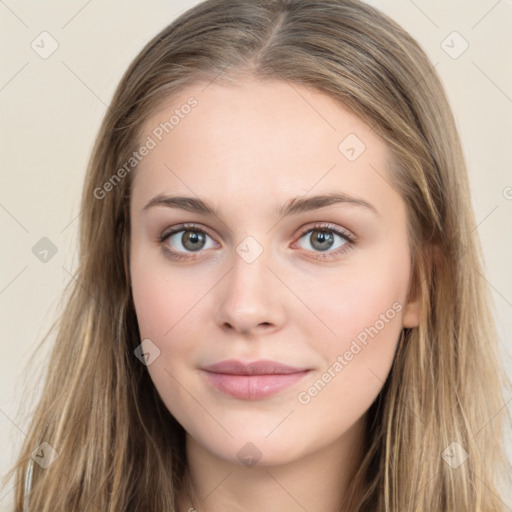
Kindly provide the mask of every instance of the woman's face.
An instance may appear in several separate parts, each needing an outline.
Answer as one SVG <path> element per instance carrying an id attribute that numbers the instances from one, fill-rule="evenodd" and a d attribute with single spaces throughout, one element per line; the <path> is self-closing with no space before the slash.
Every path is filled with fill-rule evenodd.
<path id="1" fill-rule="evenodd" d="M 402 328 L 418 324 L 418 303 L 406 301 L 411 272 L 404 201 L 390 185 L 388 149 L 382 139 L 357 117 L 324 94 L 278 81 L 268 83 L 245 78 L 234 85 L 205 84 L 189 86 L 145 123 L 132 190 L 130 262 L 133 295 L 145 357 L 141 357 L 164 404 L 198 445 L 217 457 L 240 464 L 281 464 L 342 442 L 344 434 L 358 424 L 379 393 L 390 369 Z M 268 361 L 251 369 L 244 364 L 263 360 Z"/>

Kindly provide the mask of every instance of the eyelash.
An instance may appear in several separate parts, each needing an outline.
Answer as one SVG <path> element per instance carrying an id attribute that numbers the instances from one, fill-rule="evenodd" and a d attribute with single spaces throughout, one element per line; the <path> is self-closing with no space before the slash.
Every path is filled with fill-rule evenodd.
<path id="1" fill-rule="evenodd" d="M 318 256 L 314 259 L 321 260 L 330 260 L 334 259 L 341 254 L 349 250 L 352 246 L 357 245 L 353 235 L 349 232 L 339 228 L 332 224 L 319 223 L 309 227 L 301 232 L 298 238 L 299 240 L 306 234 L 313 231 L 324 231 L 331 232 L 345 239 L 346 243 L 335 251 L 322 253 L 317 251 Z M 211 237 L 206 231 L 197 225 L 193 224 L 179 224 L 170 230 L 165 232 L 158 238 L 158 242 L 162 245 L 171 236 L 182 231 L 191 231 L 203 233 Z M 169 254 L 174 260 L 194 260 L 197 256 L 184 255 L 169 249 L 168 247 L 164 247 L 165 252 Z"/>

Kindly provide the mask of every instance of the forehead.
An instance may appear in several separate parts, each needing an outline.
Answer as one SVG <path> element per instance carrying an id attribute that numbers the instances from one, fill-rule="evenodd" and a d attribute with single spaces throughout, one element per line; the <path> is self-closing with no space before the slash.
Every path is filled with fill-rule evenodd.
<path id="1" fill-rule="evenodd" d="M 382 195 L 390 186 L 386 178 L 389 156 L 386 144 L 369 126 L 347 108 L 325 94 L 302 86 L 281 81 L 261 81 L 254 79 L 243 79 L 231 84 L 207 83 L 190 85 L 161 105 L 143 125 L 140 144 L 151 140 L 152 149 L 142 158 L 135 172 L 133 187 L 133 202 L 139 202 L 159 193 L 177 193 L 211 198 L 220 204 L 234 197 L 256 204 L 271 193 L 277 198 L 281 193 L 284 200 L 291 195 L 337 190 L 361 196 L 371 196 L 377 204 L 385 199 Z"/>

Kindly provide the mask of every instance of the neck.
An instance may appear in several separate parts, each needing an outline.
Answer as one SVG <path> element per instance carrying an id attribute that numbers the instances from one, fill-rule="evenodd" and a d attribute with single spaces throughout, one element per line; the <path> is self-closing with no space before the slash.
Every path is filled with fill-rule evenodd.
<path id="1" fill-rule="evenodd" d="M 241 512 L 303 512 L 308 509 L 317 512 L 344 512 L 342 504 L 349 485 L 362 459 L 364 451 L 364 439 L 366 415 L 365 415 L 333 443 L 286 464 L 248 467 L 220 458 L 208 451 L 187 434 L 186 442 L 188 486 L 178 496 L 179 512 L 216 512 L 220 511 Z"/>

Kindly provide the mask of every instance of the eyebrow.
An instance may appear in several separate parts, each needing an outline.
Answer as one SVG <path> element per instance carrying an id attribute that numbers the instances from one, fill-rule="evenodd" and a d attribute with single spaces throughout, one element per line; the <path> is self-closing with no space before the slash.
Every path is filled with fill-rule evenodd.
<path id="1" fill-rule="evenodd" d="M 378 216 L 379 214 L 376 208 L 364 199 L 343 193 L 332 193 L 306 197 L 297 196 L 289 200 L 283 205 L 275 208 L 274 214 L 279 217 L 283 217 L 311 211 L 319 209 L 336 204 L 346 204 L 365 208 Z M 216 208 L 205 201 L 199 198 L 179 196 L 174 196 L 159 194 L 149 201 L 144 207 L 142 211 L 146 211 L 152 207 L 161 206 L 172 208 L 176 208 L 210 217 L 216 216 L 222 218 L 221 212 Z"/>

